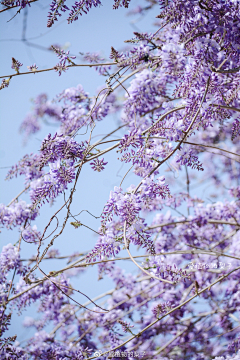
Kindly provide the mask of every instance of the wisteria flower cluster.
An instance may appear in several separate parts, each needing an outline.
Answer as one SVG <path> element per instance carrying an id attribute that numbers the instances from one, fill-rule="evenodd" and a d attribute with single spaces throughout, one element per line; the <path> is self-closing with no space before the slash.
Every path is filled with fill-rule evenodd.
<path id="1" fill-rule="evenodd" d="M 37 96 L 33 101 L 33 109 L 22 122 L 20 130 L 27 137 L 38 132 L 47 123 L 59 126 L 45 137 L 35 153 L 27 154 L 8 170 L 5 180 L 23 181 L 23 190 L 12 198 L 8 204 L 0 204 L 0 223 L 4 233 L 9 230 L 9 245 L 3 246 L 0 256 L 0 359 L 38 360 L 63 359 L 83 360 L 125 357 L 130 360 L 134 358 L 168 360 L 240 360 L 239 324 L 240 306 L 240 116 L 240 3 L 236 0 L 188 0 L 150 1 L 146 0 L 128 13 L 144 16 L 155 11 L 155 21 L 152 32 L 136 32 L 126 40 L 121 50 L 111 46 L 109 62 L 96 52 L 82 52 L 84 64 L 76 64 L 71 53 L 52 45 L 52 49 L 59 58 L 59 63 L 48 71 L 56 70 L 59 74 L 80 65 L 95 67 L 101 75 L 107 76 L 95 94 L 88 94 L 80 83 L 64 90 L 51 101 L 45 93 Z M 71 7 L 66 0 L 52 1 L 47 26 L 51 27 L 63 12 L 70 11 L 67 20 L 70 24 L 84 14 L 91 16 L 91 9 L 103 5 L 100 0 L 79 0 Z M 78 191 L 88 194 L 92 192 L 92 179 L 87 178 L 88 187 L 83 187 L 81 180 L 87 166 L 98 192 L 102 191 L 98 179 L 113 176 L 109 199 L 102 203 L 100 212 L 84 206 L 76 195 Z M 103 292 L 94 299 L 82 291 L 82 281 L 75 281 L 81 275 L 95 290 L 95 280 L 104 283 Z M 26 315 L 22 325 L 29 334 L 23 342 L 13 328 L 13 312 Z M 26 75 L 18 72 L 22 64 L 12 57 L 13 74 L 4 76 L 0 89 L 8 88 L 11 78 Z M 71 247 L 75 240 L 76 247 L 66 254 L 59 249 L 61 241 L 67 242 L 71 235 Z M 20 10 L 32 1 L 3 1 L 3 5 L 9 8 L 19 6 Z M 131 0 L 113 0 L 113 9 L 131 7 Z M 111 121 L 111 130 L 103 135 L 99 122 Z M 41 70 L 34 64 L 28 67 L 30 77 Z M 95 233 L 91 247 L 83 230 Z M 121 167 L 116 176 L 110 166 L 114 161 Z M 89 270 L 97 267 L 98 280 L 92 278 Z M 31 316 L 26 313 L 32 304 L 38 313 Z M 87 221 L 88 215 L 94 219 L 91 225 Z M 105 291 L 108 285 L 110 280 L 112 289 Z M 26 258 L 26 249 L 32 254 Z M 112 126 L 117 118 L 116 126 L 112 131 Z"/>

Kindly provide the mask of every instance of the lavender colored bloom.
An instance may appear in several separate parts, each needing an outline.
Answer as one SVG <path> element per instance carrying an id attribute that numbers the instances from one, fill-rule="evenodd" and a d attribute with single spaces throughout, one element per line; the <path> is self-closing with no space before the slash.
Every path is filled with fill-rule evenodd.
<path id="1" fill-rule="evenodd" d="M 167 312 L 173 308 L 175 306 L 169 301 L 168 301 L 165 303 L 159 304 L 154 307 L 152 311 L 154 315 L 158 318 L 164 313 Z"/>
<path id="2" fill-rule="evenodd" d="M 59 121 L 61 117 L 61 108 L 58 106 L 51 103 L 48 99 L 47 95 L 45 94 L 40 94 L 32 101 L 34 106 L 33 109 L 32 113 L 28 114 L 22 123 L 20 127 L 20 132 L 23 132 L 25 135 L 25 143 L 31 134 L 35 133 L 41 129 L 40 122 L 43 119 L 45 119 L 45 117 L 49 117 L 50 119 L 55 121 Z"/>
<path id="3" fill-rule="evenodd" d="M 61 63 L 59 63 L 54 66 L 55 71 L 59 73 L 59 76 L 61 76 L 62 72 L 66 72 L 68 69 L 69 68 L 65 65 Z"/>
<path id="4" fill-rule="evenodd" d="M 186 149 L 186 146 L 183 152 L 182 150 L 178 155 L 177 164 L 178 162 L 182 165 L 186 165 L 192 168 L 193 169 L 197 169 L 198 171 L 202 171 L 204 170 L 202 165 L 195 154 L 197 152 L 190 148 L 191 149 Z"/>
<path id="5" fill-rule="evenodd" d="M 230 352 L 234 352 L 236 353 L 240 348 L 240 336 L 239 338 L 229 343 L 228 348 L 228 349 Z"/>
<path id="6" fill-rule="evenodd" d="M 67 185 L 72 182 L 75 177 L 75 169 L 73 165 L 75 163 L 71 160 L 67 160 L 63 161 L 58 157 L 55 162 L 49 163 L 50 172 L 44 176 L 44 184 L 41 186 L 36 188 L 31 195 L 34 205 L 40 207 L 40 204 L 45 202 L 45 199 L 48 203 L 50 199 L 54 199 L 65 190 L 67 189 Z"/>
<path id="7" fill-rule="evenodd" d="M 60 63 L 55 66 L 61 66 L 65 67 L 67 61 L 68 64 L 74 64 L 72 60 L 70 59 L 74 59 L 77 57 L 75 56 L 69 56 L 69 51 L 65 52 L 62 48 L 61 50 L 57 48 L 55 48 L 52 44 L 52 48 L 53 50 L 57 55 L 60 60 Z"/>
<path id="8" fill-rule="evenodd" d="M 95 98 L 86 93 L 81 85 L 64 90 L 56 97 L 57 105 L 49 101 L 46 94 L 40 94 L 33 102 L 33 110 L 21 127 L 28 135 L 40 130 L 41 121 L 61 126 L 56 133 L 45 138 L 38 153 L 24 156 L 8 173 L 7 179 L 24 174 L 25 185 L 24 196 L 30 196 L 30 205 L 17 197 L 10 205 L 0 204 L 0 221 L 3 227 L 19 232 L 20 240 L 15 246 L 10 244 L 3 248 L 0 258 L 0 358 L 9 359 L 81 360 L 102 354 L 106 350 L 117 347 L 114 353 L 107 353 L 105 357 L 172 360 L 188 358 L 192 360 L 239 360 L 239 337 L 235 325 L 240 309 L 239 259 L 240 255 L 240 244 L 239 130 L 240 9 L 238 1 L 191 0 L 159 0 L 160 9 L 151 1 L 144 7 L 139 7 L 133 12 L 143 14 L 157 10 L 156 29 L 151 33 L 135 32 L 133 38 L 126 41 L 128 48 L 120 52 L 112 47 L 110 57 L 118 65 L 111 75 L 106 68 L 100 67 L 101 75 L 109 75 L 105 86 L 100 87 Z M 79 241 L 75 254 L 59 256 L 58 248 L 51 250 L 61 242 L 60 236 L 76 228 L 82 231 L 82 207 L 75 209 L 73 194 L 79 186 L 78 180 L 83 174 L 82 168 L 97 151 L 89 137 L 89 124 L 98 127 L 98 122 L 119 111 L 123 134 L 116 148 L 121 161 L 134 166 L 132 172 L 138 176 L 130 187 L 126 183 L 128 178 L 124 176 L 123 188 L 114 187 L 103 209 L 98 230 L 91 225 L 98 237 L 91 250 L 87 254 Z M 78 295 L 82 291 L 81 281 L 70 282 L 71 277 L 85 273 L 97 261 L 99 282 L 109 277 L 113 288 L 96 299 L 104 296 L 104 309 L 91 303 L 87 293 L 87 302 L 83 305 Z M 24 325 L 31 328 L 31 338 L 19 345 L 14 336 L 3 336 L 11 327 L 11 315 L 15 307 L 21 313 L 32 304 L 37 307 L 37 317 L 25 319 Z M 55 203 L 53 213 L 44 225 L 44 238 L 33 223 L 41 212 L 35 209 L 45 202 Z M 99 0 L 81 0 L 74 3 L 67 20 L 71 22 L 92 8 L 101 4 Z M 69 52 L 54 46 L 53 50 L 60 60 L 55 69 L 61 73 L 74 64 Z M 50 6 L 49 27 L 68 9 L 64 1 L 53 0 Z M 212 183 L 208 188 L 210 203 L 204 193 L 199 197 L 194 188 L 206 180 L 200 170 L 204 169 Z M 118 267 L 124 260 L 126 250 L 136 256 L 138 249 L 141 256 L 136 258 L 129 273 Z M 34 260 L 30 258 L 31 270 L 24 266 L 23 247 L 35 247 Z M 101 157 L 93 159 L 90 165 L 94 171 L 102 171 L 107 163 Z M 87 53 L 83 59 L 91 64 L 103 61 L 98 53 Z M 113 8 L 129 7 L 130 0 L 112 0 Z M 22 1 L 7 0 L 9 7 L 24 5 Z M 63 202 L 59 207 L 56 198 L 64 193 Z M 43 274 L 51 262 L 52 266 L 47 277 Z M 21 64 L 15 59 L 15 69 L 18 73 Z M 207 308 L 199 311 L 199 303 L 204 303 Z M 134 337 L 122 333 L 130 333 L 134 323 Z M 4 80 L 1 87 L 7 87 L 9 80 Z M 131 82 L 125 81 L 133 70 Z M 30 72 L 37 68 L 35 64 L 29 67 Z M 53 222 L 56 218 L 58 223 L 55 230 Z M 54 264 L 66 261 L 61 267 Z M 60 268 L 60 275 L 54 272 Z"/>
<path id="9" fill-rule="evenodd" d="M 10 270 L 20 266 L 20 257 L 19 252 L 17 247 L 12 245 L 10 242 L 8 245 L 4 246 L 0 255 L 0 264 L 1 272 L 6 272 L 10 271 Z"/>
<path id="10" fill-rule="evenodd" d="M 27 204 L 25 201 L 21 200 L 17 202 L 15 201 L 9 206 L 8 207 L 3 204 L 0 204 L 0 222 L 8 228 L 16 227 L 23 224 L 28 219 L 34 220 L 37 216 L 38 212 L 36 209 L 32 209 L 32 208 L 31 204 Z"/>
<path id="11" fill-rule="evenodd" d="M 128 91 L 130 97 L 126 95 L 127 99 L 125 103 L 125 111 L 128 116 L 133 117 L 139 115 L 141 116 L 155 107 L 159 106 L 165 101 L 166 97 L 166 90 L 165 90 L 168 78 L 168 75 L 157 74 L 148 69 L 146 69 L 141 72 L 137 74 L 135 79 L 131 81 L 131 85 Z M 146 46 L 145 53 L 148 54 L 150 48 Z"/>
<path id="12" fill-rule="evenodd" d="M 83 60 L 89 63 L 100 63 L 104 61 L 105 59 L 101 57 L 99 53 L 98 52 L 94 53 L 90 53 L 88 52 L 84 55 Z M 98 70 L 100 75 L 108 75 L 108 70 L 112 69 L 111 68 L 111 66 L 95 66 L 95 69 L 97 72 Z"/>
<path id="13" fill-rule="evenodd" d="M 28 5 L 30 6 L 30 4 L 28 0 L 4 0 L 2 3 L 2 5 L 9 7 L 18 6 L 21 8 L 25 8 L 27 4 Z"/>
<path id="14" fill-rule="evenodd" d="M 14 58 L 12 58 L 12 63 L 11 68 L 14 69 L 18 74 L 19 72 L 19 68 L 24 64 L 22 64 L 17 60 Z"/>
<path id="15" fill-rule="evenodd" d="M 27 183 L 32 180 L 40 178 L 44 173 L 43 171 L 39 170 L 40 161 L 41 159 L 41 155 L 37 154 L 32 154 L 28 155 L 26 154 L 16 165 L 12 166 L 11 170 L 9 170 L 5 180 L 9 180 L 20 175 L 25 175 L 25 183 Z"/>
<path id="16" fill-rule="evenodd" d="M 35 73 L 38 68 L 38 66 L 36 66 L 35 62 L 33 65 L 29 66 L 27 66 L 27 67 L 30 72 L 34 72 Z"/>
<path id="17" fill-rule="evenodd" d="M 21 360 L 28 360 L 29 358 L 28 356 L 22 348 L 17 346 L 17 347 L 13 345 L 9 344 L 9 341 L 5 341 L 7 342 L 1 346 L 0 351 L 0 356 L 2 359 Z"/>
<path id="18" fill-rule="evenodd" d="M 0 90 L 9 86 L 10 79 L 5 80 L 7 79 L 3 79 L 1 85 L 0 86 Z"/>
<path id="19" fill-rule="evenodd" d="M 119 9 L 117 8 L 124 6 L 122 7 L 128 8 L 129 4 L 131 0 L 114 0 L 113 10 L 114 9 Z"/>
<path id="20" fill-rule="evenodd" d="M 41 237 L 41 233 L 38 231 L 37 230 L 37 226 L 35 225 L 31 226 L 27 226 L 26 228 L 21 228 L 21 233 L 23 240 L 27 242 L 28 243 L 37 243 Z"/>
<path id="21" fill-rule="evenodd" d="M 65 90 L 57 96 L 57 101 L 59 101 L 63 100 L 65 105 L 69 101 L 74 104 L 82 102 L 88 99 L 88 93 L 85 92 L 81 84 L 80 84 L 75 87 L 69 88 Z"/>
<path id="22" fill-rule="evenodd" d="M 235 197 L 240 199 L 240 186 L 238 186 L 238 187 L 230 189 L 230 194 Z"/>
<path id="23" fill-rule="evenodd" d="M 75 1 L 75 3 L 72 7 L 71 11 L 70 11 L 68 19 L 68 23 L 72 23 L 74 21 L 78 20 L 79 14 L 81 17 L 83 13 L 87 14 L 87 13 L 93 6 L 96 7 L 102 5 L 101 1 L 99 0 L 81 0 L 79 1 Z"/>
<path id="24" fill-rule="evenodd" d="M 49 134 L 42 143 L 41 147 L 41 151 L 40 168 L 46 165 L 58 161 L 59 164 L 60 159 L 64 159 L 73 161 L 73 162 L 82 160 L 84 153 L 86 149 L 86 142 L 77 143 L 76 141 L 69 137 L 65 137 L 62 135 L 58 135 L 56 132 L 53 137 Z"/>
<path id="25" fill-rule="evenodd" d="M 63 15 L 58 11 L 67 12 L 65 11 L 70 9 L 65 5 L 65 0 L 52 0 L 51 4 L 50 5 L 50 11 L 48 15 L 48 18 L 47 27 L 51 27 L 54 23 L 54 21 L 56 21 L 59 19 L 56 17 Z"/>
<path id="26" fill-rule="evenodd" d="M 100 171 L 104 170 L 105 167 L 103 166 L 107 165 L 108 162 L 104 162 L 104 158 L 101 159 L 97 158 L 98 159 L 94 159 L 90 164 L 93 170 L 98 172 L 102 172 Z"/>
<path id="27" fill-rule="evenodd" d="M 125 321 L 120 320 L 118 321 L 119 323 L 122 327 L 122 329 L 125 333 L 130 332 L 132 331 L 129 329 L 134 327 L 134 325 L 130 325 L 130 323 L 128 323 Z"/>
<path id="28" fill-rule="evenodd" d="M 111 52 L 109 58 L 114 60 L 114 61 L 118 62 L 122 55 L 122 54 L 117 51 L 117 50 L 112 47 L 111 48 Z"/>
<path id="29" fill-rule="evenodd" d="M 231 140 L 233 140 L 237 137 L 240 136 L 240 120 L 238 119 L 237 118 L 234 122 L 232 129 L 232 135 Z"/>

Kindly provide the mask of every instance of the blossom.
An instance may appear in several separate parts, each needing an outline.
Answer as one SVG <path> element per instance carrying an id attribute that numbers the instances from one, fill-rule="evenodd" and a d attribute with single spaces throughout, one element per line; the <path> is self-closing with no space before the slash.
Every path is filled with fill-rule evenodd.
<path id="1" fill-rule="evenodd" d="M 9 79 L 5 80 L 7 79 L 3 79 L 1 85 L 0 86 L 0 90 L 9 86 L 10 78 Z"/>
<path id="2" fill-rule="evenodd" d="M 14 69 L 18 74 L 19 72 L 19 68 L 24 64 L 22 64 L 17 60 L 14 58 L 12 58 L 12 63 L 11 68 Z"/>
<path id="3" fill-rule="evenodd" d="M 20 257 L 19 252 L 17 247 L 12 245 L 10 242 L 8 245 L 4 246 L 0 255 L 0 267 L 2 272 L 7 272 L 10 270 L 15 268 L 16 267 L 20 266 Z"/>
<path id="4" fill-rule="evenodd" d="M 50 27 L 55 23 L 53 22 L 58 20 L 58 18 L 56 17 L 61 16 L 61 13 L 58 11 L 66 12 L 66 10 L 70 10 L 69 9 L 65 3 L 65 0 L 59 0 L 61 1 L 53 0 L 52 1 L 50 5 L 50 11 L 48 14 L 48 18 L 47 27 Z"/>
<path id="5" fill-rule="evenodd" d="M 29 66 L 27 66 L 28 70 L 35 73 L 38 68 L 38 66 L 36 66 L 35 62 L 33 65 Z"/>
<path id="6" fill-rule="evenodd" d="M 31 204 L 27 204 L 25 201 L 21 200 L 17 202 L 15 200 L 11 205 L 7 206 L 3 205 L 5 204 L 0 204 L 0 222 L 8 228 L 16 227 L 23 224 L 28 219 L 34 220 L 37 216 L 38 213 L 36 209 L 32 209 Z"/>
<path id="7" fill-rule="evenodd" d="M 71 11 L 70 11 L 68 19 L 68 23 L 72 23 L 74 21 L 78 20 L 79 14 L 81 17 L 84 12 L 86 14 L 93 6 L 96 7 L 102 4 L 100 0 L 81 0 L 79 1 L 75 1 L 75 3 L 72 7 Z"/>
<path id="8" fill-rule="evenodd" d="M 61 76 L 62 72 L 67 72 L 65 71 L 69 69 L 68 68 L 65 64 L 59 63 L 54 66 L 54 70 L 59 73 L 59 76 Z"/>
<path id="9" fill-rule="evenodd" d="M 52 48 L 53 50 L 57 55 L 60 60 L 60 63 L 55 66 L 60 66 L 65 67 L 66 63 L 66 62 L 71 64 L 73 63 L 71 59 L 75 59 L 77 57 L 75 56 L 70 56 L 69 54 L 69 50 L 66 52 L 62 49 L 55 48 L 52 44 Z"/>
<path id="10" fill-rule="evenodd" d="M 49 199 L 53 199 L 57 197 L 62 192 L 67 189 L 67 185 L 72 182 L 75 177 L 75 169 L 73 165 L 74 162 L 71 160 L 66 160 L 62 162 L 60 158 L 57 158 L 56 161 L 49 163 L 50 171 L 44 177 L 44 184 L 38 187 L 32 192 L 31 197 L 33 201 L 34 205 L 40 206 L 39 204 L 45 201 L 49 202 Z"/>
<path id="11" fill-rule="evenodd" d="M 25 142 L 26 142 L 29 136 L 37 132 L 41 129 L 41 120 L 45 118 L 45 117 L 49 117 L 50 119 L 55 121 L 59 121 L 61 117 L 61 108 L 51 103 L 53 102 L 48 100 L 48 96 L 44 93 L 42 93 L 32 100 L 33 104 L 33 111 L 27 115 L 25 119 L 23 121 L 20 127 L 20 132 L 23 132 L 25 136 Z"/>
<path id="12" fill-rule="evenodd" d="M 104 158 L 101 159 L 97 158 L 98 159 L 94 159 L 90 164 L 93 170 L 95 171 L 102 172 L 100 171 L 104 170 L 104 166 L 109 162 L 104 162 Z"/>
<path id="13" fill-rule="evenodd" d="M 26 135 L 37 133 L 44 122 L 60 127 L 45 137 L 37 153 L 24 155 L 8 172 L 7 179 L 23 176 L 24 188 L 8 205 L 0 204 L 0 222 L 5 231 L 12 230 L 12 243 L 4 246 L 0 255 L 0 359 L 65 359 L 81 360 L 102 355 L 107 350 L 117 347 L 117 351 L 106 356 L 167 360 L 188 357 L 194 360 L 239 360 L 239 337 L 234 324 L 240 310 L 239 260 L 240 256 L 240 244 L 239 127 L 240 10 L 238 1 L 204 1 L 159 0 L 160 10 L 153 33 L 134 32 L 134 37 L 126 41 L 127 49 L 119 50 L 111 47 L 110 59 L 117 63 L 112 73 L 108 74 L 109 68 L 101 66 L 99 72 L 108 76 L 106 84 L 97 90 L 97 95 L 88 94 L 80 84 L 64 90 L 51 102 L 45 92 L 33 100 L 33 108 L 20 127 Z M 76 200 L 76 190 L 87 191 L 81 180 L 88 162 L 94 171 L 102 172 L 107 164 L 102 155 L 112 150 L 117 151 L 123 166 L 127 165 L 135 176 L 127 186 L 128 177 L 124 176 L 120 186 L 113 187 L 99 215 Z M 68 11 L 68 23 L 74 22 L 81 15 L 102 4 L 99 0 L 79 0 L 69 10 L 65 1 L 52 0 L 48 17 L 48 27 L 52 26 L 62 13 Z M 98 280 L 111 279 L 111 289 L 92 300 L 90 293 L 84 294 L 81 280 L 72 282 L 72 276 L 85 275 L 92 266 L 97 267 Z M 31 338 L 19 344 L 15 336 L 7 336 L 5 331 L 11 331 L 11 314 L 16 308 L 20 313 L 33 304 L 37 309 L 36 316 L 25 318 L 24 327 L 31 327 Z M 114 113 L 120 122 L 116 143 L 109 139 L 113 132 L 103 135 L 112 145 L 97 150 L 93 138 L 101 120 Z M 94 231 L 96 239 L 89 243 L 87 238 L 76 242 L 77 250 L 60 256 L 59 244 L 63 241 L 66 245 L 73 232 L 72 226 L 79 229 L 77 236 L 81 240 L 83 227 Z M 60 74 L 75 65 L 75 56 L 56 45 L 51 48 L 60 60 L 54 69 Z M 96 52 L 83 54 L 83 60 L 91 64 L 100 64 L 104 59 Z M 132 12 L 143 14 L 158 9 L 152 0 L 146 7 L 138 7 Z M 25 266 L 25 248 L 35 248 L 33 257 L 28 258 L 31 268 Z M 194 187 L 205 185 L 206 176 L 202 175 L 203 167 L 209 180 L 208 195 Z M 37 211 L 45 202 L 54 203 L 50 219 L 46 218 L 45 206 Z M 5 0 L 2 5 L 24 7 L 27 3 L 23 1 Z M 113 8 L 128 7 L 130 0 L 113 0 Z M 18 76 L 21 63 L 14 59 L 12 65 Z M 200 302 L 207 306 L 207 310 L 199 311 Z M 90 285 L 96 290 L 94 280 L 87 278 Z M 10 79 L 2 82 L 1 88 L 8 86 Z M 37 65 L 28 66 L 30 71 L 36 71 Z M 94 222 L 88 223 L 88 216 L 94 216 Z M 128 331 L 135 336 L 123 338 Z M 87 303 L 82 302 L 82 296 L 87 296 Z M 131 267 L 123 266 L 127 260 Z M 83 210 L 89 213 L 84 219 Z M 124 131 L 119 140 L 119 130 Z M 22 197 L 31 199 L 26 203 Z"/>

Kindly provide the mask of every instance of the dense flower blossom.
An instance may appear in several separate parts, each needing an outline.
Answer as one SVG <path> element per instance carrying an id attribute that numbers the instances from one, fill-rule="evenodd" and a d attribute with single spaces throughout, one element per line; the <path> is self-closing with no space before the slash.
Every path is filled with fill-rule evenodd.
<path id="1" fill-rule="evenodd" d="M 80 84 L 75 87 L 69 88 L 65 90 L 57 96 L 56 100 L 59 101 L 63 100 L 65 105 L 66 105 L 68 101 L 73 104 L 78 103 L 85 101 L 88 97 L 88 93 L 85 92 L 82 86 Z"/>
<path id="2" fill-rule="evenodd" d="M 29 226 L 25 226 L 27 227 L 20 229 L 22 230 L 21 234 L 24 241 L 31 243 L 36 243 L 41 238 L 41 234 L 38 230 L 37 232 L 37 226 L 35 225 L 31 226 L 33 227 Z"/>
<path id="3" fill-rule="evenodd" d="M 3 247 L 2 252 L 0 255 L 0 262 L 1 272 L 3 273 L 20 266 L 20 257 L 19 252 L 17 247 L 12 245 L 10 242 L 9 244 Z"/>
<path id="4" fill-rule="evenodd" d="M 133 358 L 168 360 L 239 360 L 239 338 L 238 323 L 240 308 L 239 260 L 240 250 L 239 122 L 240 96 L 239 90 L 240 48 L 240 8 L 238 0 L 209 0 L 161 0 L 148 2 L 130 11 L 136 14 L 146 14 L 149 9 L 157 9 L 156 29 L 151 33 L 135 32 L 123 51 L 111 47 L 110 59 L 115 63 L 111 69 L 103 66 L 98 68 L 100 74 L 108 76 L 105 85 L 100 87 L 95 97 L 85 92 L 81 84 L 64 90 L 51 103 L 44 93 L 35 98 L 32 113 L 27 116 L 20 128 L 28 135 L 37 132 L 43 122 L 55 121 L 60 130 L 46 136 L 37 154 L 26 155 L 8 171 L 7 180 L 24 174 L 25 182 L 23 193 L 31 199 L 26 203 L 19 194 L 8 205 L 0 204 L 0 221 L 3 228 L 18 230 L 20 237 L 17 243 L 4 246 L 0 257 L 0 359 L 69 359 L 84 360 L 90 357 Z M 76 191 L 81 170 L 89 162 L 94 171 L 102 171 L 107 163 L 102 156 L 111 150 L 116 151 L 123 166 L 130 167 L 123 176 L 121 184 L 113 188 L 98 220 L 99 229 L 85 225 L 81 217 L 82 209 L 73 212 L 73 195 Z M 84 226 L 97 234 L 96 242 L 89 251 L 82 251 L 79 241 L 71 254 L 60 256 L 59 248 L 50 248 L 67 226 L 79 234 Z M 81 281 L 72 282 L 72 277 L 85 273 L 94 265 L 98 270 L 98 280 L 110 279 L 112 289 L 91 300 L 86 293 L 87 302 L 82 304 L 76 295 L 82 294 Z M 18 344 L 16 336 L 7 336 L 5 331 L 11 331 L 11 315 L 15 307 L 21 314 L 32 304 L 37 307 L 38 316 L 26 317 L 23 325 L 31 330 L 30 340 Z M 103 121 L 109 114 L 116 114 L 119 121 L 117 139 L 108 139 L 114 133 L 104 134 L 104 140 L 97 143 L 93 139 L 99 121 Z M 82 0 L 75 2 L 68 16 L 69 24 L 102 3 L 98 0 Z M 52 46 L 60 61 L 55 67 L 59 74 L 76 64 L 68 51 Z M 65 1 L 52 1 L 47 26 L 51 27 L 61 14 L 69 9 Z M 37 215 L 44 215 L 45 201 L 58 206 L 43 230 L 37 221 Z M 85 53 L 83 60 L 91 65 L 105 61 L 97 52 Z M 29 260 L 30 269 L 24 265 L 23 247 L 35 247 L 34 255 Z M 129 7 L 130 0 L 114 0 L 112 8 Z M 26 3 L 8 0 L 3 5 L 25 7 Z M 54 265 L 49 274 L 45 273 L 45 258 Z M 13 58 L 12 68 L 18 73 L 21 63 Z M 131 168 L 134 175 L 131 186 L 126 185 Z M 57 231 L 51 233 L 52 219 L 57 219 Z M 62 208 L 54 201 L 64 193 Z M 66 263 L 58 268 L 53 264 L 65 259 Z M 58 219 L 61 210 L 65 211 L 62 224 Z M 10 80 L 3 80 L 1 88 L 8 86 Z M 34 72 L 37 68 L 35 64 L 28 68 Z M 131 263 L 129 267 L 122 265 L 125 260 Z M 112 143 L 105 148 L 104 142 Z"/>
<path id="5" fill-rule="evenodd" d="M 46 137 L 42 143 L 40 151 L 41 151 L 41 157 L 39 162 L 41 167 L 42 167 L 50 163 L 56 162 L 57 160 L 62 159 L 72 160 L 73 162 L 77 160 L 82 160 L 84 153 L 86 149 L 86 142 L 79 143 L 72 139 L 72 138 L 61 135 L 55 133 L 52 137 L 50 133 L 47 137 Z"/>
<path id="6" fill-rule="evenodd" d="M 67 160 L 63 161 L 59 158 L 54 162 L 49 163 L 50 171 L 44 177 L 44 185 L 37 187 L 31 195 L 32 200 L 34 205 L 38 207 L 40 203 L 46 199 L 47 202 L 49 202 L 49 199 L 54 199 L 65 190 L 67 189 L 67 185 L 72 182 L 75 177 L 75 169 L 73 165 L 75 163 L 71 160 Z"/>
<path id="7" fill-rule="evenodd" d="M 163 76 L 158 77 L 156 73 L 152 72 L 150 69 L 146 69 L 141 72 L 137 74 L 135 79 L 131 81 L 131 85 L 128 91 L 130 95 L 127 99 L 125 103 L 125 111 L 127 115 L 133 117 L 133 116 L 142 115 L 149 111 L 149 112 L 156 107 L 160 107 L 161 103 L 165 102 L 166 91 L 167 75 L 165 80 Z"/>
<path id="8" fill-rule="evenodd" d="M 5 206 L 4 204 L 0 204 L 0 222 L 8 228 L 10 228 L 18 226 L 24 224 L 24 222 L 28 219 L 34 220 L 38 214 L 37 210 L 31 208 L 31 204 L 27 204 L 25 201 L 21 200 L 17 202 L 15 201 L 9 206 Z"/>

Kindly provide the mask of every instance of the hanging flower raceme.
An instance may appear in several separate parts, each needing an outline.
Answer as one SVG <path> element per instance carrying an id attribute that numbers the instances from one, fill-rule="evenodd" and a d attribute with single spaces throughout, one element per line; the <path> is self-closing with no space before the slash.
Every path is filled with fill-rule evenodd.
<path id="1" fill-rule="evenodd" d="M 66 160 L 70 160 L 74 163 L 76 161 L 80 161 L 83 159 L 84 153 L 86 149 L 86 142 L 77 143 L 76 141 L 71 138 L 67 136 L 59 135 L 56 132 L 53 138 L 50 133 L 43 142 L 40 150 L 41 152 L 40 168 L 50 163 L 56 162 L 59 159 Z"/>
<path id="2" fill-rule="evenodd" d="M 29 219 L 33 220 L 37 217 L 38 213 L 37 209 L 32 209 L 31 204 L 27 204 L 25 201 L 21 200 L 17 202 L 15 200 L 11 205 L 7 206 L 3 204 L 0 204 L 0 222 L 7 228 L 17 227 L 18 226 L 24 224 L 27 219 Z"/>
<path id="3" fill-rule="evenodd" d="M 34 206 L 40 206 L 40 203 L 45 201 L 49 202 L 49 200 L 55 198 L 65 190 L 67 189 L 67 185 L 72 182 L 75 177 L 75 172 L 74 161 L 69 159 L 63 160 L 58 158 L 55 162 L 49 163 L 49 167 L 50 169 L 49 173 L 44 176 L 44 183 L 41 187 L 37 187 L 31 195 L 32 200 Z"/>

